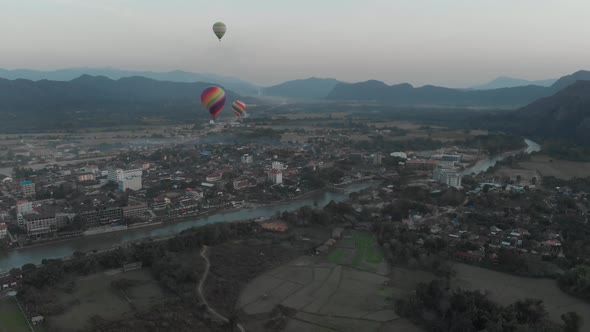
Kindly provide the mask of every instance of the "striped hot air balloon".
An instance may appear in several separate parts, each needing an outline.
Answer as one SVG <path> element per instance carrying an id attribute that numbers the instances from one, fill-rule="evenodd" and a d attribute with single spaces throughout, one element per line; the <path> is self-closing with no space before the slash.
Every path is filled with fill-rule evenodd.
<path id="1" fill-rule="evenodd" d="M 201 100 L 204 107 L 208 110 L 211 115 L 213 120 L 215 120 L 225 104 L 226 98 L 226 94 L 220 87 L 214 86 L 213 87 L 209 87 L 205 89 L 201 95 Z"/>
<path id="2" fill-rule="evenodd" d="M 246 113 L 246 108 L 247 108 L 246 104 L 238 100 L 237 100 L 232 103 L 232 108 L 234 113 L 238 118 L 245 117 Z"/>
<path id="3" fill-rule="evenodd" d="M 227 28 L 225 24 L 221 22 L 216 22 L 213 26 L 213 31 L 219 40 L 220 41 L 226 32 Z"/>

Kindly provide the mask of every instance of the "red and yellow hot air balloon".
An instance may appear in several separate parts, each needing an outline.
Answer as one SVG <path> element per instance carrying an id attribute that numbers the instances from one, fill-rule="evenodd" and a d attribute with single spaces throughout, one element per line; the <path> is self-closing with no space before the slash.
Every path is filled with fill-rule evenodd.
<path id="1" fill-rule="evenodd" d="M 211 115 L 212 119 L 215 120 L 220 112 L 223 108 L 225 104 L 226 100 L 226 95 L 223 89 L 214 85 L 213 87 L 209 87 L 205 89 L 201 95 L 201 100 L 204 107 L 208 110 Z"/>
<path id="2" fill-rule="evenodd" d="M 239 118 L 245 117 L 246 113 L 246 109 L 247 107 L 245 103 L 238 100 L 237 100 L 232 103 L 232 108 L 235 115 Z"/>

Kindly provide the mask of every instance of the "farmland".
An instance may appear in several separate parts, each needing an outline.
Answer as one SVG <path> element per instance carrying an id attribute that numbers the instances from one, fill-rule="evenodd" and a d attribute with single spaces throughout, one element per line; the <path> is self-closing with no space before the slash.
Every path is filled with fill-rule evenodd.
<path id="1" fill-rule="evenodd" d="M 560 290 L 557 284 L 554 280 L 529 278 L 515 276 L 470 265 L 462 264 L 456 264 L 452 267 L 456 272 L 456 276 L 453 281 L 453 286 L 471 290 L 486 290 L 490 299 L 493 301 L 503 305 L 508 305 L 520 299 L 529 298 L 542 299 L 549 314 L 549 318 L 555 322 L 561 322 L 561 314 L 571 311 L 575 311 L 583 317 L 590 317 L 590 304 L 567 294 Z"/>
<path id="2" fill-rule="evenodd" d="M 590 162 L 582 162 L 570 161 L 554 159 L 548 156 L 542 155 L 534 155 L 530 161 L 520 162 L 519 165 L 524 169 L 537 171 L 539 173 L 543 176 L 553 176 L 560 179 L 569 180 L 574 178 L 590 176 Z"/>
<path id="3" fill-rule="evenodd" d="M 369 232 L 344 233 L 344 239 L 338 241 L 327 255 L 315 256 L 303 256 L 259 276 L 247 285 L 241 294 L 238 305 L 244 313 L 253 317 L 271 313 L 279 304 L 296 312 L 286 323 L 285 331 L 300 331 L 304 330 L 319 331 L 384 331 L 398 328 L 409 331 L 417 329 L 408 322 L 399 318 L 393 310 L 394 299 L 405 296 L 409 288 L 404 287 L 389 286 L 391 280 L 387 266 L 373 236 Z M 405 274 L 413 272 L 396 270 L 392 273 L 397 279 L 409 281 Z"/>
<path id="4" fill-rule="evenodd" d="M 90 318 L 98 316 L 102 319 L 112 320 L 118 319 L 137 310 L 146 309 L 166 299 L 167 295 L 162 291 L 156 282 L 146 270 L 137 270 L 132 272 L 117 273 L 113 271 L 109 273 L 99 273 L 76 280 L 75 285 L 72 290 L 56 289 L 52 295 L 56 300 L 57 306 L 64 308 L 62 313 L 47 318 L 47 324 L 58 331 L 76 331 L 86 328 Z M 128 279 L 130 286 L 124 290 L 119 290 L 112 287 L 112 281 L 118 281 Z"/>

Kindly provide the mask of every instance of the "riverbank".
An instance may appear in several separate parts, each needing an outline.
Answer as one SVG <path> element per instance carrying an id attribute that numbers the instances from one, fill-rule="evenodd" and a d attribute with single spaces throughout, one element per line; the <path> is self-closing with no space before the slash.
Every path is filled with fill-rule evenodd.
<path id="1" fill-rule="evenodd" d="M 304 206 L 324 206 L 331 201 L 340 202 L 347 200 L 350 192 L 359 191 L 374 186 L 375 182 L 359 183 L 345 187 L 349 193 L 341 193 L 328 190 L 322 190 L 302 199 L 248 209 L 238 209 L 234 211 L 223 210 L 204 217 L 188 217 L 184 220 L 176 220 L 172 222 L 164 222 L 154 227 L 144 227 L 129 229 L 125 231 L 107 233 L 70 239 L 64 241 L 47 243 L 41 246 L 23 248 L 16 250 L 10 251 L 0 256 L 0 271 L 6 271 L 12 268 L 21 266 L 28 263 L 38 264 L 44 259 L 52 259 L 68 257 L 77 251 L 84 252 L 100 251 L 118 247 L 140 240 L 173 236 L 187 229 L 216 223 L 237 221 L 271 217 L 285 211 L 294 211 Z"/>

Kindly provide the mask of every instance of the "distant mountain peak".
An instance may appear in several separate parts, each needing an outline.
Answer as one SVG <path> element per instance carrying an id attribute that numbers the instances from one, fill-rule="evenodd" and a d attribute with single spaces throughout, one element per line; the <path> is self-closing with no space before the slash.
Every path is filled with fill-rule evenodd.
<path id="1" fill-rule="evenodd" d="M 555 83 L 556 79 L 534 80 L 528 80 L 519 78 L 515 78 L 507 76 L 500 76 L 485 84 L 484 84 L 471 87 L 471 89 L 478 90 L 490 90 L 504 88 L 508 88 L 525 86 L 534 85 L 539 86 L 548 87 Z"/>

